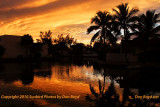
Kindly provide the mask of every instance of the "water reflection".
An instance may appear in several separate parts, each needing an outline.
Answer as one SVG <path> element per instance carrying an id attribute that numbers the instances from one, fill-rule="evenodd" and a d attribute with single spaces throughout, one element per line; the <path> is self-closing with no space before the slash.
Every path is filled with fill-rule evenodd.
<path id="1" fill-rule="evenodd" d="M 96 89 L 90 84 L 90 90 L 91 94 L 87 94 L 86 96 L 86 100 L 90 102 L 90 106 L 93 107 L 93 106 L 100 107 L 159 107 L 160 105 L 160 101 L 159 94 L 157 95 L 153 93 L 153 92 L 149 94 L 149 93 L 142 94 L 140 90 L 139 93 L 135 93 L 131 91 L 132 89 L 126 86 L 123 88 L 122 97 L 122 101 L 120 100 L 120 96 L 121 96 L 117 91 L 116 87 L 115 86 L 116 81 L 112 79 L 111 80 L 110 85 L 108 87 L 104 87 L 106 86 L 105 79 L 106 76 L 104 75 L 103 85 L 99 79 L 99 83 L 98 90 L 94 90 Z M 155 98 L 152 98 L 152 96 L 155 96 Z"/>
<path id="2" fill-rule="evenodd" d="M 155 107 L 158 103 L 159 99 L 150 100 L 142 99 L 136 99 L 134 95 L 159 95 L 160 89 L 157 83 L 159 74 L 158 70 L 152 72 L 145 70 L 145 74 L 143 70 L 126 69 L 119 67 L 114 67 L 95 63 L 97 62 L 85 60 L 80 59 L 71 61 L 63 60 L 64 61 L 59 60 L 54 62 L 28 63 L 20 64 L 12 63 L 8 63 L 0 64 L 0 88 L 1 86 L 0 92 L 1 94 L 16 95 L 24 94 L 35 95 L 66 95 L 80 95 L 80 98 L 78 100 L 68 99 L 62 99 L 66 103 L 62 103 L 61 104 L 62 100 L 54 99 L 25 99 L 24 101 L 30 102 L 29 104 L 37 105 L 58 106 L 58 105 L 63 106 L 68 106 L 71 102 L 77 106 L 98 106 L 121 107 L 136 107 L 134 106 L 143 107 L 151 106 L 152 103 Z M 2 102 L 6 103 L 6 101 L 0 101 L 0 107 Z M 148 76 L 150 78 L 148 81 Z M 157 89 L 155 85 L 157 85 Z M 146 85 L 142 84 L 145 83 Z"/>
<path id="3" fill-rule="evenodd" d="M 51 69 L 51 65 L 49 63 L 44 67 L 43 68 L 42 64 L 39 64 L 42 66 L 36 67 L 35 68 L 34 72 L 35 76 L 47 78 L 47 77 L 50 78 L 51 78 L 52 73 Z"/>
<path id="4" fill-rule="evenodd" d="M 14 63 L 10 64 L 1 64 L 2 69 L 1 67 L 0 72 L 0 80 L 1 80 L 7 83 L 10 83 L 14 81 L 18 81 L 18 80 L 22 81 L 23 84 L 29 84 L 33 82 L 34 78 L 34 74 L 33 69 L 30 63 L 20 64 L 21 65 L 17 64 L 13 64 Z"/>
<path id="5" fill-rule="evenodd" d="M 89 94 L 87 94 L 86 99 L 86 100 L 90 102 L 94 102 L 96 104 L 90 106 L 106 107 L 104 106 L 109 107 L 118 107 L 120 105 L 119 96 L 116 91 L 116 89 L 115 89 L 113 80 L 112 79 L 110 86 L 109 85 L 108 89 L 109 90 L 105 89 L 105 80 L 102 86 L 101 81 L 99 81 L 99 93 L 96 92 L 94 88 L 94 86 L 93 88 L 90 84 L 90 90 L 92 94 L 94 97 L 93 99 Z"/>

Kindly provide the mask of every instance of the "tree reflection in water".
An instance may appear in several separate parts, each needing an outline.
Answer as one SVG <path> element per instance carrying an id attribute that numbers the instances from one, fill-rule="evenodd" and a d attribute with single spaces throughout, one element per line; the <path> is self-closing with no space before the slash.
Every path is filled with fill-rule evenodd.
<path id="1" fill-rule="evenodd" d="M 86 96 L 86 100 L 90 102 L 94 102 L 95 104 L 95 106 L 99 106 L 102 107 L 107 106 L 112 107 L 116 107 L 120 104 L 119 100 L 119 96 L 116 91 L 114 86 L 114 82 L 112 80 L 110 86 L 109 85 L 108 90 L 105 90 L 105 86 L 104 83 L 102 87 L 101 82 L 99 79 L 99 93 L 96 92 L 94 88 L 94 86 L 93 88 L 90 84 L 90 90 L 92 94 L 95 98 L 91 98 L 91 96 L 87 94 Z"/>
<path id="2" fill-rule="evenodd" d="M 159 107 L 158 103 L 160 100 L 158 99 L 141 99 L 135 98 L 135 94 L 133 92 L 132 93 L 128 87 L 125 87 L 123 93 L 123 98 L 121 102 L 120 100 L 120 96 L 117 92 L 115 86 L 114 80 L 111 80 L 111 82 L 107 90 L 105 88 L 105 75 L 104 77 L 104 81 L 103 86 L 100 80 L 99 81 L 99 93 L 97 92 L 96 91 L 94 87 L 90 84 L 90 87 L 91 95 L 87 94 L 86 96 L 86 100 L 90 102 L 90 106 L 103 107 Z"/>
<path id="3" fill-rule="evenodd" d="M 32 83 L 34 79 L 34 75 L 33 68 L 30 63 L 26 63 L 24 69 L 24 71 L 22 71 L 21 78 L 22 83 L 27 85 L 28 84 Z"/>

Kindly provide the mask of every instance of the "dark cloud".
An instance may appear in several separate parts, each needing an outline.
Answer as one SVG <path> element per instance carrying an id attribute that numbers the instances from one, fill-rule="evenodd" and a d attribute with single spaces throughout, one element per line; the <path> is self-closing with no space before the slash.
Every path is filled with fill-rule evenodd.
<path id="1" fill-rule="evenodd" d="M 11 8 L 13 8 L 19 6 L 23 4 L 25 4 L 29 2 L 33 1 L 35 0 L 0 0 L 0 9 Z"/>
<path id="2" fill-rule="evenodd" d="M 0 16 L 3 16 L 0 18 L 8 18 L 6 19 L 11 18 L 17 17 L 30 16 L 37 15 L 47 13 L 51 11 L 56 10 L 62 8 L 66 8 L 66 10 L 68 6 L 72 6 L 78 4 L 76 5 L 90 1 L 92 0 L 56 0 L 58 1 L 51 2 L 47 4 L 39 6 L 40 7 L 32 7 L 28 8 L 16 9 L 14 8 L 10 10 L 0 10 Z M 28 2 L 26 1 L 31 1 L 29 0 L 7 0 L 7 1 L 0 3 L 0 7 L 2 4 L 2 7 L 7 7 L 12 6 L 12 2 L 14 6 L 22 4 Z"/>

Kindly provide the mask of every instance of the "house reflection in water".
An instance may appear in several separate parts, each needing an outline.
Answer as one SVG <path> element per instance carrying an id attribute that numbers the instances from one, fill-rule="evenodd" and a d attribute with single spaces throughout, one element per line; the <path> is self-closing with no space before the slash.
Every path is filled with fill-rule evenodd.
<path id="1" fill-rule="evenodd" d="M 5 48 L 5 52 L 3 56 L 3 58 L 11 58 L 24 57 L 22 58 L 26 57 L 26 50 L 24 46 L 22 46 L 21 42 L 22 36 L 10 35 L 1 35 L 0 38 L 0 45 L 4 47 Z M 48 46 L 46 45 L 42 45 L 42 49 L 41 54 L 42 57 L 46 57 L 48 54 Z M 28 55 L 33 56 L 31 52 L 30 53 L 30 54 Z"/>
<path id="2" fill-rule="evenodd" d="M 11 64 L 7 63 L 9 64 L 1 64 L 0 80 L 1 80 L 7 83 L 11 83 L 15 81 L 20 81 L 18 80 L 22 81 L 23 84 L 29 84 L 33 82 L 34 78 L 34 74 L 33 69 L 29 63 L 27 64 L 23 64 L 9 63 Z"/>

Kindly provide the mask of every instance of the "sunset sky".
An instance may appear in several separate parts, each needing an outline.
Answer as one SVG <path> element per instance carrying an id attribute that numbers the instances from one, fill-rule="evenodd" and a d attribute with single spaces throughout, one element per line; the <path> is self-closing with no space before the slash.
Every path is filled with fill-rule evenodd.
<path id="1" fill-rule="evenodd" d="M 141 13 L 149 9 L 155 9 L 160 10 L 160 0 L 0 0 L 0 35 L 8 34 L 13 35 L 21 35 L 28 34 L 33 35 L 34 39 L 39 38 L 40 31 L 46 31 L 51 30 L 53 33 L 52 37 L 55 37 L 60 34 L 69 34 L 79 41 L 77 42 L 82 42 L 86 44 L 89 43 L 90 40 L 93 34 L 93 33 L 89 35 L 86 34 L 87 28 L 91 25 L 90 22 L 91 18 L 95 16 L 96 12 L 100 10 L 104 11 L 105 10 L 112 12 L 112 8 L 116 8 L 114 7 L 120 4 L 128 2 L 130 7 L 138 7 Z"/>

